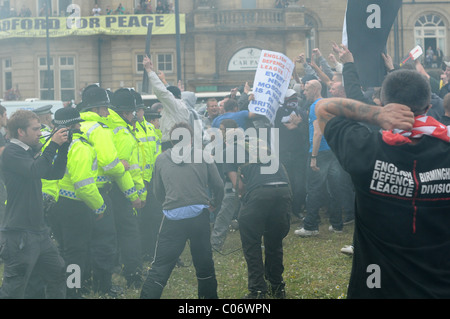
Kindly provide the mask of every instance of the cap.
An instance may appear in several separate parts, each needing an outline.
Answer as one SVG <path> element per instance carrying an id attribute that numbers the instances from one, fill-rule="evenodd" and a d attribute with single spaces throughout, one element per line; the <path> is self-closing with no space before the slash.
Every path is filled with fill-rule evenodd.
<path id="1" fill-rule="evenodd" d="M 55 113 L 53 123 L 58 126 L 60 125 L 69 126 L 83 121 L 85 120 L 81 119 L 79 111 L 77 109 L 70 107 L 66 107 L 64 108 L 58 109 Z"/>
<path id="2" fill-rule="evenodd" d="M 92 108 L 97 107 L 111 107 L 112 105 L 108 94 L 106 90 L 102 88 L 95 84 L 94 84 L 85 88 L 82 93 L 82 102 L 77 105 L 78 112 L 85 111 Z"/>
<path id="3" fill-rule="evenodd" d="M 285 98 L 289 98 L 298 93 L 293 89 L 289 89 L 286 91 Z"/>
<path id="4" fill-rule="evenodd" d="M 42 106 L 33 110 L 33 112 L 37 115 L 54 114 L 51 111 L 52 105 L 44 105 L 46 106 Z"/>
<path id="5" fill-rule="evenodd" d="M 120 88 L 113 93 L 112 98 L 112 103 L 114 110 L 119 111 L 123 111 L 128 112 L 137 110 L 136 109 L 136 99 L 134 94 L 134 90 L 127 88 Z"/>

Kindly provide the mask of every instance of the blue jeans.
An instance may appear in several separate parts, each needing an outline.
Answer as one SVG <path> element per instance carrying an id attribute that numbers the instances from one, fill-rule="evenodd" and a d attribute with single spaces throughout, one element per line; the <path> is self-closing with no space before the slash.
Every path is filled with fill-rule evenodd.
<path id="1" fill-rule="evenodd" d="M 223 246 L 232 220 L 235 213 L 239 207 L 239 199 L 236 195 L 234 191 L 232 191 L 232 186 L 231 182 L 226 182 L 225 187 L 225 194 L 221 206 L 220 210 L 216 217 L 213 230 L 211 236 L 211 244 L 214 249 L 221 250 Z"/>
<path id="2" fill-rule="evenodd" d="M 308 165 L 307 174 L 307 188 L 306 211 L 306 216 L 304 222 L 304 226 L 305 230 L 318 230 L 319 220 L 319 210 L 323 204 L 324 190 L 328 189 L 330 200 L 328 208 L 330 222 L 334 229 L 338 230 L 342 230 L 343 226 L 342 215 L 342 207 L 346 206 L 344 202 L 347 197 L 347 187 L 343 188 L 343 184 L 346 172 L 341 167 L 337 159 L 330 149 L 318 153 L 316 160 L 319 171 L 313 171 Z"/>

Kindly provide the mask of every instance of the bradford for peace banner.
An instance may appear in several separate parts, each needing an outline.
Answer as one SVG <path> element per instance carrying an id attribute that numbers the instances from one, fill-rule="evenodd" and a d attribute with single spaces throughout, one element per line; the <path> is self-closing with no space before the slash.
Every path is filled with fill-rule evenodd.
<path id="1" fill-rule="evenodd" d="M 176 18 L 175 14 L 137 14 L 135 15 L 112 15 L 85 17 L 49 17 L 48 21 L 49 37 L 61 37 L 73 35 L 83 36 L 100 34 L 111 35 L 147 35 L 147 25 L 152 24 L 152 35 L 172 34 L 176 34 Z M 32 17 L 28 18 L 10 18 L 0 20 L 0 39 L 11 38 L 40 37 L 46 37 L 47 25 L 47 21 L 45 17 Z M 180 13 L 180 34 L 185 34 L 185 15 Z"/>
<path id="2" fill-rule="evenodd" d="M 385 52 L 387 39 L 398 12 L 402 4 L 402 0 L 348 0 L 344 23 L 342 43 L 352 52 L 357 70 L 363 87 L 380 87 L 386 73 L 381 53 Z"/>
<path id="3" fill-rule="evenodd" d="M 289 85 L 289 84 L 294 67 L 294 63 L 282 53 L 264 50 L 261 53 L 253 84 L 253 89 L 254 99 L 250 102 L 248 107 L 250 112 L 264 115 L 273 123 L 280 104 L 284 103 L 284 98 Z"/>

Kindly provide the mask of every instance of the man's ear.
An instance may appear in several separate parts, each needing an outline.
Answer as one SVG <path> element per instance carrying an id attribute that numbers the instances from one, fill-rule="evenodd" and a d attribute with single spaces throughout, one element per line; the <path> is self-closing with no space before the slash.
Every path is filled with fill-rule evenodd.
<path id="1" fill-rule="evenodd" d="M 26 131 L 21 128 L 19 128 L 17 132 L 18 132 L 18 136 L 20 137 L 25 136 L 26 132 Z"/>

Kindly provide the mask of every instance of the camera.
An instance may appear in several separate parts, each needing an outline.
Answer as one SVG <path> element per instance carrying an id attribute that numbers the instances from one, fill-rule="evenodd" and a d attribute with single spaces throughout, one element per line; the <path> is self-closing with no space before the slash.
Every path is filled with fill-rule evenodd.
<path id="1" fill-rule="evenodd" d="M 70 129 L 67 130 L 68 136 L 68 143 L 71 143 L 73 136 L 73 131 Z M 60 125 L 56 127 L 55 126 L 54 133 L 55 133 L 60 130 L 63 129 L 68 128 L 68 127 L 64 125 Z"/>

